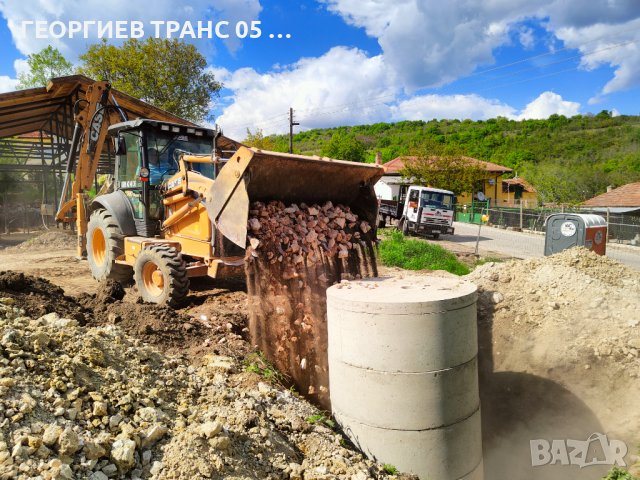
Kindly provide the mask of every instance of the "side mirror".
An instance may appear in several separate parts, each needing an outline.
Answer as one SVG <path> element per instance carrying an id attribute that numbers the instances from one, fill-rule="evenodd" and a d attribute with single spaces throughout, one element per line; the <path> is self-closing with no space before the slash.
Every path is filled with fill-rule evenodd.
<path id="1" fill-rule="evenodd" d="M 115 149 L 115 154 L 118 155 L 124 155 L 127 153 L 126 144 L 124 137 L 120 136 L 119 136 L 114 139 Z"/>

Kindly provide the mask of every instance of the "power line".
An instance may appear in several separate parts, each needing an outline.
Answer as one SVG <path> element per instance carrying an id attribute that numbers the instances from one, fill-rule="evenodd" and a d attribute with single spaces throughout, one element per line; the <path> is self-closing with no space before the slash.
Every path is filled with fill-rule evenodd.
<path id="1" fill-rule="evenodd" d="M 258 125 L 269 124 L 273 123 L 273 122 L 276 118 L 278 122 L 280 121 L 280 117 L 283 117 L 283 120 L 288 114 L 286 113 L 284 114 L 280 114 L 270 117 L 268 117 L 254 124 L 254 126 Z M 225 125 L 225 128 L 234 128 L 241 127 L 244 125 L 238 124 L 232 124 L 230 125 Z M 248 125 L 247 128 L 249 128 Z"/>
<path id="2" fill-rule="evenodd" d="M 321 107 L 305 110 L 298 111 L 300 112 L 308 114 L 317 112 L 321 112 L 328 109 L 333 109 L 341 107 L 355 106 L 368 103 L 369 101 L 373 101 L 378 100 L 385 98 L 396 98 L 397 92 L 380 96 L 354 102 L 350 102 L 341 104 L 337 104 Z"/>
<path id="3" fill-rule="evenodd" d="M 498 85 L 496 85 L 483 89 L 477 91 L 481 92 L 491 90 L 498 88 L 504 88 L 510 86 L 528 82 L 534 80 L 554 76 L 559 74 L 577 70 L 579 66 L 568 68 L 547 74 L 531 77 L 526 79 L 514 82 Z"/>
<path id="4" fill-rule="evenodd" d="M 505 68 L 539 58 L 551 55 L 555 55 L 561 52 L 569 50 L 578 50 L 584 46 L 598 41 L 609 36 L 609 34 L 607 34 L 585 42 L 581 45 L 577 47 L 564 47 L 560 49 L 534 55 L 502 65 L 494 67 L 470 74 L 466 78 L 474 76 L 478 76 L 487 73 Z M 619 34 L 638 31 L 637 27 L 621 31 L 615 33 Z"/>
<path id="5" fill-rule="evenodd" d="M 543 65 L 542 67 L 547 67 L 567 62 L 573 60 L 582 58 L 593 55 L 598 53 L 630 44 L 636 43 L 639 40 L 630 40 L 622 43 L 613 45 L 599 49 L 580 55 L 580 54 L 572 56 L 567 58 Z M 521 73 L 542 68 L 537 66 L 521 69 L 516 71 L 509 74 L 504 75 L 496 77 L 488 78 L 482 82 L 494 81 L 502 78 L 506 78 L 514 76 Z"/>

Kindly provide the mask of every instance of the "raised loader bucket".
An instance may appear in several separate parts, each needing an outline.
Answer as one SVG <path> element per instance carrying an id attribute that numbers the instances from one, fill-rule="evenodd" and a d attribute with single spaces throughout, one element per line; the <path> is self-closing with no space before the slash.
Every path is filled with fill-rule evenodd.
<path id="1" fill-rule="evenodd" d="M 377 202 L 373 187 L 383 173 L 383 169 L 373 165 L 323 158 L 259 150 L 254 148 L 241 147 L 220 171 L 205 201 L 209 216 L 222 234 L 241 248 L 246 247 L 246 227 L 250 202 L 279 200 L 285 203 L 323 203 L 328 200 L 350 206 L 353 211 L 362 219 L 375 226 L 377 213 Z"/>
<path id="2" fill-rule="evenodd" d="M 247 281 L 250 341 L 295 385 L 296 389 L 322 408 L 329 409 L 328 345 L 326 315 L 326 288 L 342 278 L 342 274 L 361 260 L 368 266 L 366 271 L 360 269 L 361 276 L 376 273 L 373 243 L 374 233 L 365 227 L 362 236 L 357 236 L 348 258 L 321 254 L 313 262 L 310 257 L 296 262 L 295 275 L 288 275 L 284 260 L 269 256 L 261 249 L 269 247 L 267 237 L 257 254 L 249 249 L 245 266 Z M 360 229 L 367 223 L 375 228 L 378 203 L 372 188 L 384 171 L 376 166 L 343 161 L 240 148 L 220 171 L 205 203 L 210 217 L 222 234 L 237 245 L 245 249 L 247 240 L 247 225 L 250 203 L 257 201 L 264 202 L 262 207 L 272 200 L 278 200 L 287 205 L 294 203 L 304 210 L 303 202 L 318 211 L 346 205 L 358 219 L 350 228 Z M 282 218 L 274 211 L 275 219 Z M 261 222 L 273 226 L 273 222 Z"/>

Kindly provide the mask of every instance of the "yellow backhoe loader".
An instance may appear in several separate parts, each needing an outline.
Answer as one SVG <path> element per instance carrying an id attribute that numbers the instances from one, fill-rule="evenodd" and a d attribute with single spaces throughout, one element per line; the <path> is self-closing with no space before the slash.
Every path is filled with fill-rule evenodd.
<path id="1" fill-rule="evenodd" d="M 226 265 L 239 267 L 243 262 L 250 202 L 280 200 L 286 203 L 331 201 L 348 205 L 364 220 L 375 226 L 378 204 L 372 187 L 382 174 L 382 169 L 376 166 L 323 158 L 264 151 L 246 147 L 225 137 L 217 130 L 144 119 L 122 122 L 117 106 L 109 102 L 109 84 L 101 81 L 88 90 L 85 108 L 76 117 L 79 135 L 80 152 L 71 189 L 67 188 L 57 216 L 59 221 L 76 221 L 79 255 L 86 254 L 93 276 L 98 280 L 113 279 L 126 283 L 133 277 L 143 300 L 154 303 L 178 304 L 188 293 L 190 277 L 220 275 Z M 114 191 L 88 201 L 86 193 L 96 172 L 98 158 L 107 137 L 113 140 L 116 153 Z M 70 160 L 69 177 L 73 173 Z"/>

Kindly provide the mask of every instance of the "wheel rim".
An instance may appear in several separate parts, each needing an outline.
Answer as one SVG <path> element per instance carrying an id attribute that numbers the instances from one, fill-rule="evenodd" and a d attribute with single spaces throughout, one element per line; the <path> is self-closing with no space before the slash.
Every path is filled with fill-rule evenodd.
<path id="1" fill-rule="evenodd" d="M 104 264 L 106 259 L 106 239 L 104 233 L 100 228 L 96 228 L 93 232 L 92 236 L 91 247 L 91 251 L 95 261 L 99 265 Z"/>
<path id="2" fill-rule="evenodd" d="M 143 267 L 142 272 L 142 276 L 144 287 L 151 295 L 156 296 L 161 295 L 164 289 L 164 277 L 162 271 L 153 262 L 149 261 Z"/>

